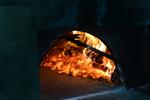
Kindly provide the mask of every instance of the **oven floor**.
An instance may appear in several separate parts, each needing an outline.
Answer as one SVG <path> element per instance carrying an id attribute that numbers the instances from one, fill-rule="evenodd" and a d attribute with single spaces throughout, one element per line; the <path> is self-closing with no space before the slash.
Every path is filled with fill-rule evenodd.
<path id="1" fill-rule="evenodd" d="M 110 99 L 117 100 L 150 100 L 150 97 L 144 94 L 138 93 L 133 90 L 127 90 L 122 86 L 115 86 L 106 82 L 101 82 L 97 80 L 89 79 L 85 79 L 77 77 L 73 77 L 65 74 L 59 74 L 54 71 L 52 71 L 48 68 L 41 68 L 40 73 L 40 90 L 41 100 L 60 100 L 64 99 L 71 100 L 112 100 Z"/>

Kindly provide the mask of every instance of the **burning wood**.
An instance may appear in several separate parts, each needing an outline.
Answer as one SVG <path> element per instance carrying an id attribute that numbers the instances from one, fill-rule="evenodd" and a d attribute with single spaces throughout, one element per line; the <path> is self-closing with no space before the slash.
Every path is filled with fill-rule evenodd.
<path id="1" fill-rule="evenodd" d="M 48 67 L 52 69 L 50 70 L 55 70 L 60 73 L 64 73 L 73 75 L 74 76 L 79 76 L 85 78 L 85 77 L 98 78 L 96 79 L 101 78 L 111 81 L 111 76 L 114 71 L 116 66 L 112 60 L 108 58 L 110 53 L 105 44 L 99 39 L 88 33 L 79 31 L 74 31 L 68 34 L 67 35 L 68 39 L 72 38 L 73 41 L 69 41 L 65 39 L 62 38 L 55 41 L 54 41 L 49 49 L 48 53 L 46 54 L 41 63 L 42 68 L 43 67 Z M 101 54 L 101 55 L 97 52 L 91 51 L 94 49 L 95 51 L 95 49 L 99 51 Z M 85 48 L 84 46 L 86 45 L 92 48 L 93 49 L 89 49 L 88 47 Z M 77 44 L 73 43 L 76 42 Z"/>

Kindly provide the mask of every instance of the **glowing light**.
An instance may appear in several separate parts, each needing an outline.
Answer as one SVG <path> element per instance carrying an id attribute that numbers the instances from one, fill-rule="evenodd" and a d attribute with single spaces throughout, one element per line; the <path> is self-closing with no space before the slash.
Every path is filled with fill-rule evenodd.
<path id="1" fill-rule="evenodd" d="M 55 70 L 60 73 L 63 73 L 70 74 L 73 76 L 77 76 L 85 78 L 87 77 L 96 78 L 101 78 L 105 79 L 109 81 L 111 80 L 111 76 L 115 69 L 115 65 L 113 61 L 104 56 L 100 57 L 97 61 L 95 61 L 96 57 L 100 54 L 95 53 L 95 52 L 90 50 L 90 49 L 79 46 L 71 42 L 64 39 L 57 39 L 52 45 L 47 54 L 43 59 L 41 63 L 42 68 L 43 67 L 48 67 L 52 69 L 50 70 Z M 88 33 L 80 31 L 72 31 L 72 32 L 68 34 L 73 35 L 79 35 L 74 39 L 80 41 L 97 49 L 106 53 L 110 52 L 109 51 L 104 43 L 99 39 Z"/>

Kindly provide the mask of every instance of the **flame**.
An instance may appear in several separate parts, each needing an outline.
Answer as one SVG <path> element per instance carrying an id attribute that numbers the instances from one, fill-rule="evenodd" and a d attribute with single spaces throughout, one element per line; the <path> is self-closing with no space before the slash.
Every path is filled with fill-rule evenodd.
<path id="1" fill-rule="evenodd" d="M 71 42 L 64 39 L 58 39 L 52 43 L 52 46 L 50 47 L 48 52 L 41 62 L 41 66 L 44 67 L 48 67 L 52 70 L 56 70 L 59 73 L 64 73 L 69 74 L 75 76 L 79 76 L 84 78 L 89 77 L 96 79 L 101 78 L 111 81 L 111 76 L 115 69 L 115 65 L 113 61 L 104 56 L 100 57 L 97 61 L 95 60 L 96 58 L 99 54 L 95 53 L 95 52 L 90 50 L 90 49 L 79 46 Z M 88 33 L 80 31 L 73 31 L 70 33 L 69 34 L 78 36 L 79 37 L 74 39 L 77 40 L 78 40 L 99 50 L 108 54 L 109 54 L 109 51 L 104 43 L 99 39 Z"/>

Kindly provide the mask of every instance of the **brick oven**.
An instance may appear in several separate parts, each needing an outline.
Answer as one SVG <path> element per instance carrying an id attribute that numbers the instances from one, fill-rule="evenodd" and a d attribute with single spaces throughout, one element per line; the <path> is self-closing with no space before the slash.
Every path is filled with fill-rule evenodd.
<path id="1" fill-rule="evenodd" d="M 111 83 L 106 80 L 100 78 L 96 79 L 92 79 L 79 77 L 73 77 L 68 73 L 70 75 L 63 74 L 59 74 L 55 71 L 52 71 L 53 68 L 41 67 L 40 77 L 41 81 L 41 94 L 42 99 L 46 100 L 46 98 L 57 98 L 61 99 L 78 97 L 82 99 L 86 98 L 90 95 L 90 92 L 92 96 L 105 94 L 113 92 L 121 92 L 124 88 L 131 89 L 135 88 L 149 84 L 150 70 L 148 60 L 150 55 L 149 50 L 150 50 L 149 43 L 149 37 L 150 27 L 148 21 L 149 16 L 146 12 L 149 11 L 147 5 L 143 10 L 141 3 L 143 1 L 133 2 L 134 6 L 131 6 L 132 2 L 128 1 L 124 1 L 125 5 L 129 4 L 129 6 L 122 6 L 123 2 L 118 1 L 118 3 L 115 3 L 109 0 L 108 1 L 104 0 L 95 0 L 86 2 L 77 0 L 75 4 L 77 8 L 77 13 L 74 18 L 73 26 L 69 27 L 68 26 L 58 27 L 51 27 L 46 29 L 42 29 L 38 31 L 38 42 L 39 54 L 41 58 L 41 63 L 46 55 L 49 51 L 53 40 L 61 39 L 60 37 L 77 45 L 82 47 L 87 48 L 97 53 L 102 56 L 110 58 L 114 63 L 116 67 L 112 75 L 111 79 L 112 83 Z M 90 45 L 76 41 L 70 36 L 64 35 L 73 31 L 76 30 L 89 33 L 97 37 L 105 44 L 108 49 L 109 53 L 98 50 L 94 47 L 91 47 Z M 141 17 L 136 15 L 142 13 Z M 49 59 L 54 57 L 50 57 L 47 62 L 52 61 Z M 64 90 L 67 93 L 63 93 Z M 85 96 L 82 97 L 82 95 L 87 95 Z M 144 10 L 145 12 L 140 12 Z"/>

